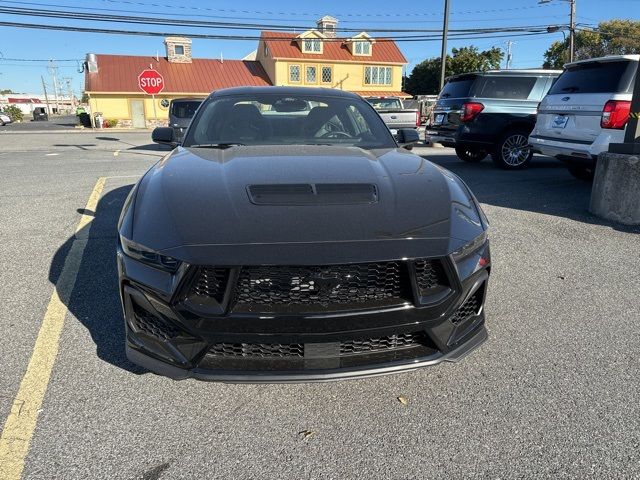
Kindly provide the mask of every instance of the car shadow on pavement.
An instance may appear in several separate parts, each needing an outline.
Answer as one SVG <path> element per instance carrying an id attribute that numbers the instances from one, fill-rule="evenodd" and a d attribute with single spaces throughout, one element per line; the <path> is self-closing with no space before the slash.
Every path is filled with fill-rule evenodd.
<path id="1" fill-rule="evenodd" d="M 507 171 L 496 167 L 489 158 L 479 163 L 464 163 L 453 155 L 427 155 L 423 157 L 455 173 L 464 180 L 481 203 L 512 209 L 527 211 L 566 218 L 584 223 L 603 225 L 622 232 L 640 233 L 640 229 L 608 221 L 592 215 L 589 211 L 591 183 L 576 179 L 569 174 L 564 164 L 550 157 L 535 156 L 527 169 L 515 171 Z"/>
<path id="2" fill-rule="evenodd" d="M 87 242 L 71 296 L 66 306 L 71 314 L 87 328 L 96 346 L 96 352 L 99 358 L 115 366 L 136 374 L 141 374 L 147 371 L 129 362 L 125 354 L 125 338 L 124 323 L 118 290 L 116 255 L 117 223 L 121 209 L 126 197 L 133 185 L 127 185 L 107 192 L 99 201 L 92 222 L 84 228 L 90 228 Z M 49 280 L 55 285 L 60 275 L 68 253 L 76 237 L 72 236 L 59 248 L 54 257 L 49 272 Z M 82 230 L 77 236 L 84 238 Z"/>

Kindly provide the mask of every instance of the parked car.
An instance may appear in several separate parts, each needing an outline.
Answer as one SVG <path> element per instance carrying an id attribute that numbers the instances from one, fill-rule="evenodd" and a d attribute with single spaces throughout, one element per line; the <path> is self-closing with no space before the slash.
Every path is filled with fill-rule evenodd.
<path id="1" fill-rule="evenodd" d="M 182 138 L 190 122 L 198 108 L 204 99 L 202 98 L 181 98 L 172 100 L 169 107 L 169 126 L 174 129 L 175 135 L 178 140 Z"/>
<path id="2" fill-rule="evenodd" d="M 7 124 L 12 123 L 12 118 L 3 112 L 0 112 L 0 126 L 3 126 Z"/>
<path id="3" fill-rule="evenodd" d="M 416 108 L 405 108 L 401 99 L 397 97 L 366 97 L 365 100 L 371 104 L 376 110 L 391 131 L 403 128 L 418 128 L 420 125 L 420 111 Z"/>
<path id="4" fill-rule="evenodd" d="M 397 372 L 460 358 L 485 340 L 484 304 L 491 264 L 485 215 L 466 185 L 454 174 L 402 148 L 418 140 L 416 129 L 399 129 L 396 141 L 372 107 L 359 96 L 345 91 L 299 87 L 244 87 L 216 91 L 200 106 L 181 144 L 140 178 L 128 196 L 119 221 L 118 267 L 120 292 L 125 314 L 127 358 L 152 371 L 173 377 L 231 381 L 316 381 Z M 163 126 L 152 133 L 155 142 L 175 145 L 174 130 Z"/>
<path id="5" fill-rule="evenodd" d="M 635 77 L 640 59 L 640 55 L 623 55 L 589 59 L 568 64 L 563 72 L 539 106 L 538 117 L 535 127 L 529 138 L 530 143 L 535 151 L 558 158 L 566 163 L 570 173 L 577 178 L 592 179 L 595 169 L 597 158 L 600 153 L 607 151 L 610 143 L 622 143 L 624 139 L 624 129 L 628 121 Z"/>
<path id="6" fill-rule="evenodd" d="M 464 74 L 450 77 L 441 92 L 426 129 L 427 140 L 454 148 L 458 157 L 467 162 L 480 162 L 489 154 L 497 166 L 506 169 L 518 169 L 526 167 L 532 158 L 532 153 L 528 143 L 528 137 L 535 124 L 537 106 L 561 71 L 551 70 L 499 70 Z"/>

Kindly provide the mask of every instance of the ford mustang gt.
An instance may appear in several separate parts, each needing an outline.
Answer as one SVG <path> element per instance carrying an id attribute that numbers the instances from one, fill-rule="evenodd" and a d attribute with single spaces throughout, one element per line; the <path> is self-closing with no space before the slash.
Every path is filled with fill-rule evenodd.
<path id="1" fill-rule="evenodd" d="M 120 293 L 125 316 L 127 357 L 151 371 L 177 379 L 193 378 L 234 382 L 286 382 L 331 380 L 397 372 L 461 358 L 487 339 L 483 310 L 491 266 L 487 220 L 472 193 L 456 175 L 410 152 L 418 137 L 414 128 L 391 133 L 371 105 L 355 94 L 327 89 L 276 87 L 222 89 L 210 95 L 202 104 L 178 146 L 171 128 L 158 128 L 152 133 L 154 141 L 176 147 L 140 178 L 127 197 L 119 222 L 118 263 Z"/>

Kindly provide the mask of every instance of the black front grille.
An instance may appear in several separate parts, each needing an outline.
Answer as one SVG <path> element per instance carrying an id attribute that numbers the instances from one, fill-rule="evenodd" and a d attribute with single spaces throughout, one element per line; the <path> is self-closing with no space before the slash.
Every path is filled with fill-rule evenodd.
<path id="1" fill-rule="evenodd" d="M 340 356 L 366 353 L 371 353 L 381 351 L 394 350 L 427 345 L 429 341 L 425 333 L 421 332 L 411 333 L 397 334 L 383 337 L 358 340 L 345 341 L 340 343 Z"/>
<path id="2" fill-rule="evenodd" d="M 229 270 L 225 268 L 207 267 L 200 267 L 196 280 L 192 288 L 192 294 L 203 297 L 207 297 L 214 298 L 216 301 L 221 302 L 224 296 L 229 274 Z"/>
<path id="3" fill-rule="evenodd" d="M 421 296 L 425 296 L 435 289 L 439 287 L 448 285 L 447 277 L 441 262 L 437 260 L 427 259 L 420 259 L 414 261 L 416 276 L 416 282 Z"/>
<path id="4" fill-rule="evenodd" d="M 290 344 L 270 344 L 248 343 L 216 343 L 211 346 L 208 354 L 223 357 L 256 357 L 260 358 L 275 357 L 303 357 L 303 344 L 296 343 Z"/>
<path id="5" fill-rule="evenodd" d="M 372 306 L 402 304 L 410 299 L 410 286 L 405 265 L 401 262 L 382 262 L 376 263 L 328 266 L 276 266 L 242 267 L 235 289 L 235 305 L 242 310 L 271 311 L 293 309 L 299 311 L 313 311 L 317 309 L 340 308 L 352 304 Z"/>
<path id="6" fill-rule="evenodd" d="M 351 340 L 346 340 L 339 343 L 339 349 L 335 349 L 335 356 L 347 356 L 363 354 L 370 354 L 416 347 L 431 347 L 432 343 L 424 332 L 396 334 L 382 337 Z M 217 357 L 242 357 L 265 358 L 304 357 L 304 344 L 298 343 L 273 344 L 253 343 L 214 343 L 209 350 L 208 354 Z"/>
<path id="7" fill-rule="evenodd" d="M 137 329 L 147 334 L 162 340 L 168 340 L 176 337 L 180 335 L 180 330 L 173 325 L 166 321 L 157 317 L 134 304 L 134 310 L 133 321 Z"/>
<path id="8" fill-rule="evenodd" d="M 455 325 L 459 324 L 468 319 L 478 314 L 480 306 L 482 302 L 483 288 L 480 288 L 452 315 L 451 320 Z"/>

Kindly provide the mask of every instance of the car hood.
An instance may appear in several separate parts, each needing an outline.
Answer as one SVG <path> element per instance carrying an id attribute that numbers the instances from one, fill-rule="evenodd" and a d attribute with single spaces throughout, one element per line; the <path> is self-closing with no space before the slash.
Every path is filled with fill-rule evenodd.
<path id="1" fill-rule="evenodd" d="M 229 264 L 268 263 L 282 257 L 285 250 L 289 262 L 306 263 L 313 250 L 314 263 L 340 261 L 445 255 L 481 233 L 483 229 L 475 203 L 466 187 L 455 175 L 406 150 L 400 149 L 365 150 L 355 147 L 323 146 L 239 146 L 226 149 L 178 148 L 149 170 L 138 185 L 132 213 L 131 230 L 127 235 L 140 244 L 193 263 L 224 261 Z M 309 204 L 300 203 L 300 198 L 288 191 L 311 186 L 328 186 L 336 193 L 327 201 L 321 199 Z M 351 196 L 348 190 L 340 191 L 345 184 L 372 188 L 376 195 L 369 199 Z M 255 188 L 275 192 L 277 196 L 256 197 Z"/>

